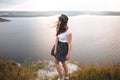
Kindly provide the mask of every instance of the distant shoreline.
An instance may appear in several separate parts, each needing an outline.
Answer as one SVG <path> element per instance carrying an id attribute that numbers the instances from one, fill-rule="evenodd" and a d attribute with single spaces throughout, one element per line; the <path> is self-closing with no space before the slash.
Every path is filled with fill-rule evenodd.
<path id="1" fill-rule="evenodd" d="M 7 22 L 11 20 L 0 18 L 0 22 Z"/>
<path id="2" fill-rule="evenodd" d="M 61 14 L 65 14 L 69 16 L 86 15 L 91 15 L 106 16 L 120 16 L 120 12 L 118 10 L 117 12 L 113 11 L 0 11 L 0 17 L 33 17 L 48 16 L 52 16 Z"/>

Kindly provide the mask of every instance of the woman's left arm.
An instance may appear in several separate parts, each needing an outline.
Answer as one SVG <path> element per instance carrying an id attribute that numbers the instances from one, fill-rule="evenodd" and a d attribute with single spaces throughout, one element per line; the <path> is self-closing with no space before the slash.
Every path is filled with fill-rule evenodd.
<path id="1" fill-rule="evenodd" d="M 70 57 L 72 46 L 72 33 L 70 33 L 67 38 L 68 40 L 68 53 L 66 57 L 67 61 Z"/>

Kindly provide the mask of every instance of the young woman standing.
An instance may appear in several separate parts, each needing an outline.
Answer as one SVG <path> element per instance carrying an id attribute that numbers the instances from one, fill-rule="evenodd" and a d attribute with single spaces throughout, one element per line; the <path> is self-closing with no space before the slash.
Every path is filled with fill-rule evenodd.
<path id="1" fill-rule="evenodd" d="M 55 43 L 52 49 L 51 54 L 52 55 L 55 57 L 54 60 L 55 65 L 58 73 L 59 73 L 59 77 L 58 80 L 65 80 L 63 79 L 68 80 L 69 80 L 68 71 L 68 66 L 66 62 L 68 60 L 69 60 L 71 52 L 72 46 L 72 42 L 71 44 L 72 38 L 72 34 L 71 29 L 67 26 L 68 18 L 66 15 L 62 14 L 61 15 L 58 19 L 58 21 L 56 29 L 56 38 Z M 63 75 L 59 62 L 61 62 L 64 69 L 65 75 Z"/>

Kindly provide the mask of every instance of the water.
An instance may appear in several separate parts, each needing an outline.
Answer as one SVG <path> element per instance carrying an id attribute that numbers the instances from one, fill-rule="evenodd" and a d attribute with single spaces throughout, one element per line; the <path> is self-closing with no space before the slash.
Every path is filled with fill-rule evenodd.
<path id="1" fill-rule="evenodd" d="M 119 34 L 120 36 L 120 26 L 119 21 L 120 23 L 120 16 L 98 16 L 83 15 L 79 16 L 71 16 L 68 24 L 71 29 L 72 29 L 73 35 L 72 44 L 72 48 L 71 59 L 76 60 L 82 64 L 103 63 L 110 62 L 110 61 L 118 63 L 119 61 L 120 63 L 120 39 Z M 55 40 L 55 28 L 51 28 L 50 26 L 50 22 L 51 23 L 57 19 L 56 15 L 51 17 L 29 17 L 20 18 L 22 17 L 14 18 L 6 18 L 11 20 L 10 22 L 6 22 L 0 23 L 0 59 L 11 59 L 19 62 L 23 62 L 26 58 L 30 58 L 32 60 L 38 60 L 36 59 L 42 60 L 47 59 L 51 59 L 52 57 L 50 54 L 50 52 Z"/>

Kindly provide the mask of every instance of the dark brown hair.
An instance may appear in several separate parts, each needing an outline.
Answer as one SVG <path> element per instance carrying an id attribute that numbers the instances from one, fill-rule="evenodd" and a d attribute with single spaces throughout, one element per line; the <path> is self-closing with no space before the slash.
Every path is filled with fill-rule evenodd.
<path id="1" fill-rule="evenodd" d="M 68 28 L 67 26 L 68 18 L 66 15 L 62 14 L 60 15 L 62 16 L 58 17 L 58 18 L 61 23 L 60 25 L 57 25 L 56 32 L 57 30 L 56 35 L 56 36 L 61 33 L 65 32 Z"/>

